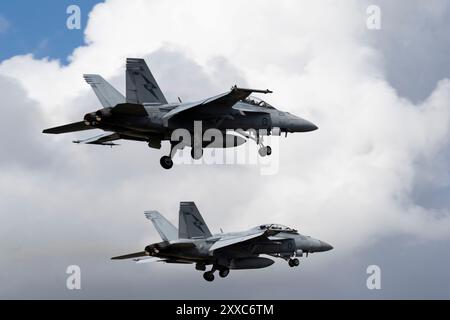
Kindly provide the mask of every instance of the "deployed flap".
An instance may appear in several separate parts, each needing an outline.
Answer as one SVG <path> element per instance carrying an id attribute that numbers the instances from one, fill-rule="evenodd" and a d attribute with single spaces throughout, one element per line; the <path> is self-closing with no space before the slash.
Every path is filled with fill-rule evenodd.
<path id="1" fill-rule="evenodd" d="M 157 257 L 145 257 L 147 258 L 135 259 L 135 260 L 137 264 L 143 264 L 155 262 L 162 262 L 166 260 L 162 259 L 161 259 Z"/>
<path id="2" fill-rule="evenodd" d="M 121 139 L 120 135 L 116 133 L 110 134 L 111 133 L 107 133 L 98 136 L 83 140 L 79 140 L 73 141 L 74 143 L 79 144 L 92 144 L 110 146 L 116 146 L 119 145 L 114 143 L 111 141 L 115 141 Z"/>
<path id="3" fill-rule="evenodd" d="M 167 242 L 178 239 L 178 230 L 166 219 L 158 212 L 156 211 L 153 211 L 149 212 L 145 212 L 145 215 L 147 219 L 151 220 L 162 239 Z"/>
<path id="4" fill-rule="evenodd" d="M 143 59 L 128 58 L 126 66 L 126 101 L 135 104 L 152 103 L 163 104 L 167 104 L 167 101 L 147 65 Z"/>
<path id="5" fill-rule="evenodd" d="M 213 251 L 221 248 L 229 246 L 249 240 L 255 238 L 259 237 L 265 234 L 265 231 L 261 231 L 256 233 L 247 235 L 233 236 L 225 237 L 220 239 L 216 242 L 210 247 L 209 251 Z"/>
<path id="6" fill-rule="evenodd" d="M 202 238 L 206 238 L 211 237 L 211 233 L 204 220 L 197 208 L 194 202 L 180 202 L 179 219 L 179 232 L 178 237 L 181 239 Z"/>
<path id="7" fill-rule="evenodd" d="M 95 129 L 97 128 L 93 127 L 87 125 L 82 121 L 83 122 L 79 122 L 61 126 L 48 129 L 44 130 L 43 133 L 50 134 L 58 134 L 74 132 L 89 130 Z"/>
<path id="8" fill-rule="evenodd" d="M 114 107 L 118 104 L 125 103 L 125 97 L 110 84 L 99 75 L 91 74 L 85 74 L 84 77 L 85 81 L 90 84 L 96 95 L 104 108 Z"/>

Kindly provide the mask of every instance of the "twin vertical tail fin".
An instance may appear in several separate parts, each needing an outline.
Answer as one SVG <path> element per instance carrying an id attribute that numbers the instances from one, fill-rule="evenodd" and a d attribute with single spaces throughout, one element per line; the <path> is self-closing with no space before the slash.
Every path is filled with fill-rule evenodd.
<path id="1" fill-rule="evenodd" d="M 175 226 L 174 226 L 165 218 L 157 211 L 152 211 L 148 212 L 144 212 L 147 219 L 151 220 L 162 239 L 162 240 L 167 242 L 178 239 L 178 231 Z"/>
<path id="2" fill-rule="evenodd" d="M 157 211 L 144 212 L 147 219 L 151 220 L 162 239 L 164 241 L 168 242 L 179 239 L 204 239 L 212 236 L 210 231 L 194 202 L 180 202 L 179 221 L 179 230 L 174 226 Z"/>
<path id="3" fill-rule="evenodd" d="M 144 59 L 128 58 L 126 65 L 126 98 L 103 78 L 99 75 L 93 74 L 85 74 L 84 78 L 86 81 L 92 88 L 104 108 L 111 108 L 124 103 L 138 104 L 149 103 L 160 105 L 168 103 Z"/>
<path id="4" fill-rule="evenodd" d="M 84 77 L 85 81 L 90 85 L 104 108 L 110 108 L 114 107 L 119 104 L 122 104 L 126 102 L 125 97 L 110 84 L 102 77 L 100 75 L 90 74 L 85 74 Z"/>
<path id="5" fill-rule="evenodd" d="M 179 238 L 187 239 L 198 238 L 206 238 L 211 237 L 211 233 L 202 216 L 201 215 L 194 202 L 180 202 L 179 221 L 179 227 L 178 234 Z"/>
<path id="6" fill-rule="evenodd" d="M 167 104 L 167 101 L 146 63 L 144 59 L 128 58 L 126 65 L 126 99 L 128 103 L 137 104 L 149 103 L 158 104 Z"/>

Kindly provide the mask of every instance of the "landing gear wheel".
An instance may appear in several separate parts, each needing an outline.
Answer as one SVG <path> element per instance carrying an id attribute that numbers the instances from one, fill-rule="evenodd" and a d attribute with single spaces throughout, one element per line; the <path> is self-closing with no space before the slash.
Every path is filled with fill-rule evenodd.
<path id="1" fill-rule="evenodd" d="M 224 269 L 219 271 L 219 276 L 222 278 L 224 278 L 228 276 L 230 271 L 229 269 Z"/>
<path id="2" fill-rule="evenodd" d="M 293 264 L 295 267 L 299 266 L 300 262 L 299 263 L 299 259 L 295 258 L 296 259 L 292 259 Z"/>
<path id="3" fill-rule="evenodd" d="M 261 157 L 270 156 L 272 153 L 272 148 L 270 146 L 264 147 L 264 146 L 260 148 L 258 152 Z"/>
<path id="4" fill-rule="evenodd" d="M 207 273 L 206 271 L 203 275 L 204 279 L 209 282 L 215 281 L 214 280 L 215 276 L 214 276 L 213 272 L 209 271 Z"/>
<path id="5" fill-rule="evenodd" d="M 172 157 L 167 156 L 163 156 L 160 161 L 161 166 L 165 169 L 169 170 L 170 169 L 173 167 L 173 162 L 171 158 Z"/>
<path id="6" fill-rule="evenodd" d="M 203 150 L 202 149 L 198 149 L 192 148 L 191 151 L 191 156 L 194 160 L 198 160 L 202 158 L 203 154 Z"/>
<path id="7" fill-rule="evenodd" d="M 267 156 L 268 154 L 268 149 L 265 147 L 261 147 L 258 151 L 260 156 L 263 157 Z"/>
<path id="8" fill-rule="evenodd" d="M 295 263 L 293 259 L 289 259 L 288 264 L 290 265 L 288 266 L 292 268 L 295 267 Z"/>

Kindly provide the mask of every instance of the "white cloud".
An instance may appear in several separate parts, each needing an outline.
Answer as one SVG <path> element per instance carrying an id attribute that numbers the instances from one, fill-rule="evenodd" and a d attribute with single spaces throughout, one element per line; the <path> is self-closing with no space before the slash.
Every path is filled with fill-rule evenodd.
<path id="1" fill-rule="evenodd" d="M 366 42 L 365 5 L 356 1 L 337 2 L 283 1 L 213 1 L 125 1 L 112 0 L 94 7 L 86 32 L 87 45 L 74 50 L 69 66 L 63 66 L 56 60 L 36 59 L 31 55 L 14 57 L 0 64 L 0 73 L 15 78 L 35 103 L 30 109 L 38 108 L 45 119 L 39 123 L 42 128 L 69 121 L 96 107 L 92 93 L 80 76 L 84 73 L 100 73 L 123 86 L 124 59 L 128 56 L 151 56 L 149 62 L 161 84 L 173 99 L 181 92 L 184 99 L 220 93 L 236 82 L 245 82 L 250 86 L 274 89 L 276 93 L 267 99 L 275 105 L 311 120 L 319 125 L 320 130 L 309 134 L 298 134 L 282 141 L 280 173 L 272 177 L 260 177 L 258 169 L 242 167 L 183 167 L 164 173 L 158 165 L 159 152 L 147 150 L 144 144 L 127 144 L 115 150 L 70 146 L 71 137 L 44 137 L 59 149 L 70 150 L 57 156 L 60 167 L 52 165 L 57 174 L 33 172 L 43 179 L 30 181 L 20 174 L 9 173 L 1 185 L 17 202 L 24 185 L 28 186 L 35 207 L 45 207 L 48 219 L 68 206 L 74 223 L 85 224 L 89 235 L 103 233 L 111 249 L 124 247 L 123 241 L 132 235 L 135 240 L 147 241 L 140 210 L 158 208 L 175 220 L 178 201 L 195 200 L 204 212 L 205 218 L 215 231 L 221 226 L 228 231 L 267 222 L 277 222 L 300 227 L 302 231 L 330 242 L 342 253 L 350 253 L 386 236 L 407 235 L 428 239 L 448 238 L 450 229 L 450 213 L 421 207 L 411 197 L 418 173 L 425 168 L 433 171 L 436 155 L 449 144 L 450 112 L 450 82 L 443 79 L 424 102 L 415 104 L 399 96 L 385 79 L 381 52 Z M 86 250 L 90 250 L 74 231 L 64 224 L 70 241 L 75 241 Z M 59 230 L 62 221 L 48 223 L 50 230 Z M 55 194 L 48 205 L 49 192 L 41 189 L 42 183 Z M 23 206 L 8 200 L 9 211 Z"/>

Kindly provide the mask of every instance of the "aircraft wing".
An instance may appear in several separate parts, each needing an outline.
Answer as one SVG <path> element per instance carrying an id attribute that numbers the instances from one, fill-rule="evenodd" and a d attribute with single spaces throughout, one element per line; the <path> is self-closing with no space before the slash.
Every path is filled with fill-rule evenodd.
<path id="1" fill-rule="evenodd" d="M 104 134 L 87 139 L 83 140 L 79 140 L 73 141 L 74 143 L 79 144 L 92 144 L 110 146 L 115 146 L 119 145 L 112 142 L 113 141 L 120 140 L 121 138 L 120 134 L 114 133 L 112 134 L 108 133 Z"/>
<path id="2" fill-rule="evenodd" d="M 204 112 L 209 113 L 218 112 L 222 112 L 227 109 L 231 108 L 238 102 L 245 99 L 253 93 L 262 93 L 267 94 L 273 92 L 269 90 L 263 90 L 240 88 L 234 86 L 229 92 L 221 94 L 217 96 L 206 99 L 196 103 L 183 104 L 175 108 L 163 116 L 163 120 L 164 126 L 168 127 L 168 123 L 171 118 L 179 114 L 187 112 Z"/>
<path id="3" fill-rule="evenodd" d="M 138 264 L 145 264 L 149 263 L 160 262 L 176 264 L 188 264 L 195 263 L 190 261 L 185 261 L 173 259 L 167 259 L 156 257 L 150 256 L 145 252 L 138 252 L 140 253 L 136 253 L 117 257 L 111 258 L 111 260 L 117 260 L 134 259 L 132 260 Z"/>
<path id="4" fill-rule="evenodd" d="M 209 251 L 213 251 L 222 248 L 226 247 L 252 239 L 259 237 L 265 234 L 265 231 L 261 231 L 250 234 L 234 236 L 227 236 L 222 238 L 217 241 L 210 247 Z"/>

